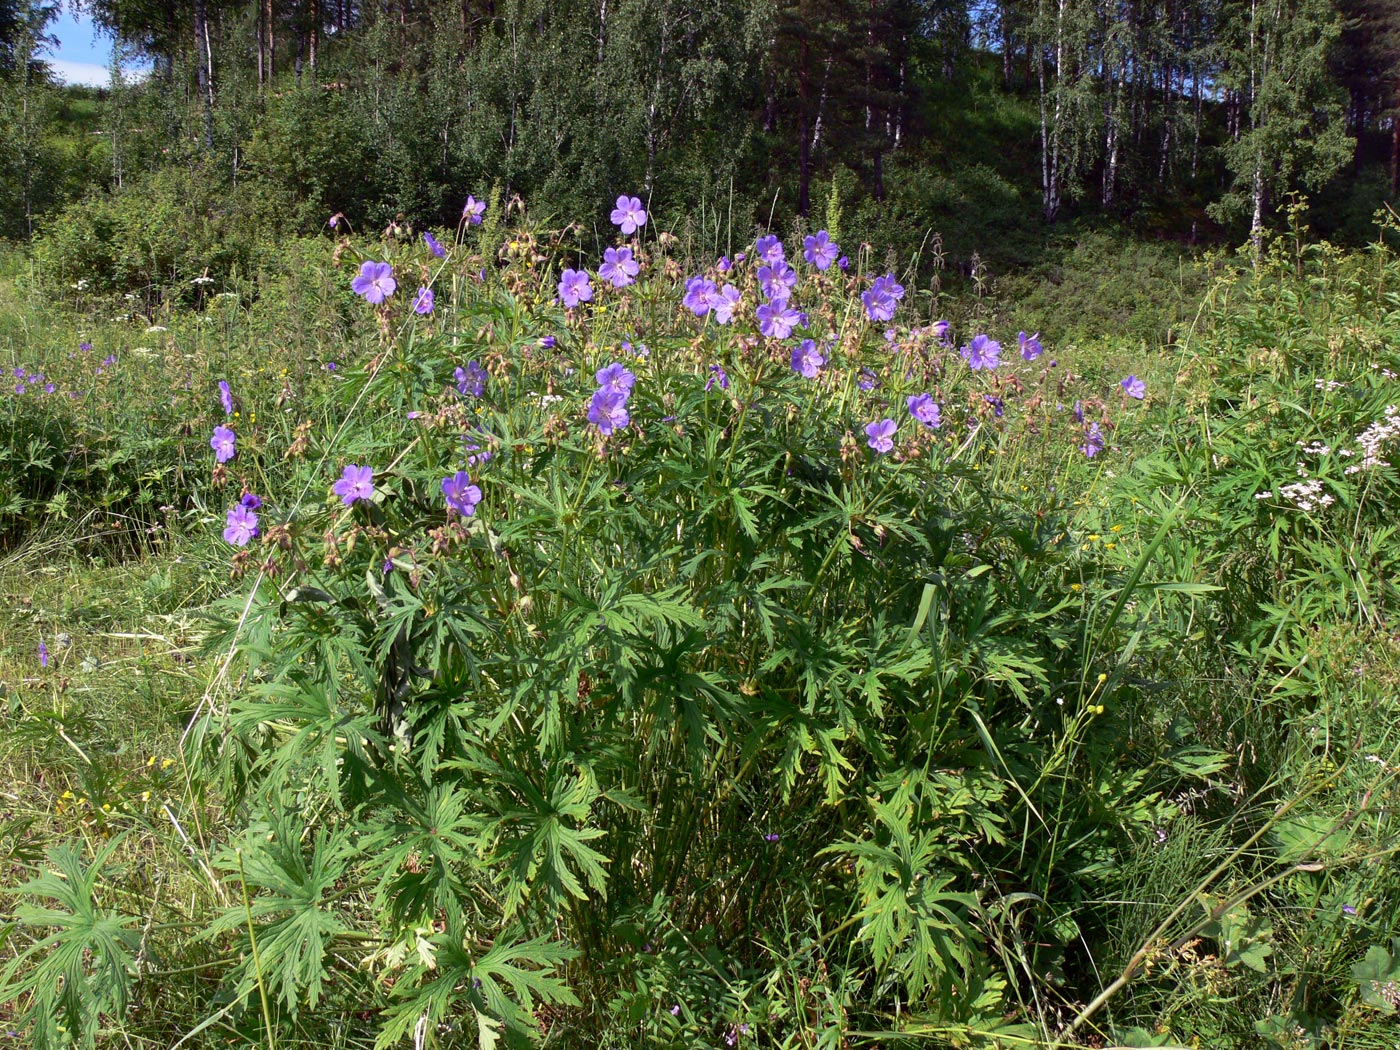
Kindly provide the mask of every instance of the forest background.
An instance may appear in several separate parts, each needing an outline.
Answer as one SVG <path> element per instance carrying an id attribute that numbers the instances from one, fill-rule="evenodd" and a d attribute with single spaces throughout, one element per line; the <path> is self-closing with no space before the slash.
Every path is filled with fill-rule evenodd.
<path id="1" fill-rule="evenodd" d="M 923 277 L 981 292 L 1020 273 L 1049 277 L 1088 235 L 1113 272 L 1166 268 L 1189 247 L 1236 244 L 1269 224 L 1290 191 L 1312 195 L 1312 228 L 1337 243 L 1363 243 L 1373 235 L 1372 216 L 1400 179 L 1400 7 L 1383 0 L 729 0 L 700 5 L 683 0 L 398 0 L 374 4 L 338 0 L 80 0 L 71 7 L 114 35 L 113 80 L 107 89 L 56 86 L 47 63 L 57 2 L 0 0 L 0 237 L 36 241 L 36 257 L 53 286 L 159 298 L 197 276 L 247 275 L 276 265 L 286 236 L 320 231 L 339 212 L 362 230 L 457 223 L 464 196 L 528 202 L 535 219 L 605 235 L 608 203 L 620 192 L 639 193 L 664 228 L 723 252 L 743 242 L 755 225 L 819 227 L 834 199 L 854 237 L 917 267 Z M 1137 324 L 1150 342 L 1160 341 L 1161 316 L 1090 311 L 1083 323 Z M 119 72 L 133 57 L 150 63 L 150 75 L 134 83 Z"/>

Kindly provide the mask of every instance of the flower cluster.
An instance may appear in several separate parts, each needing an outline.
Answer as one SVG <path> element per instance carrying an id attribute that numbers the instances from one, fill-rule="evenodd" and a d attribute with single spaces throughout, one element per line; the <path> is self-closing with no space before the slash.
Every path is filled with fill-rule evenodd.
<path id="1" fill-rule="evenodd" d="M 627 405 L 635 382 L 635 375 L 619 362 L 615 362 L 598 371 L 595 376 L 598 386 L 591 399 L 587 415 L 588 421 L 597 427 L 602 435 L 609 436 L 616 430 L 627 426 L 630 421 Z"/>
<path id="2" fill-rule="evenodd" d="M 904 288 L 899 285 L 891 273 L 875 279 L 869 289 L 862 293 L 861 300 L 869 320 L 877 322 L 887 322 L 893 318 L 898 302 L 904 297 Z"/>

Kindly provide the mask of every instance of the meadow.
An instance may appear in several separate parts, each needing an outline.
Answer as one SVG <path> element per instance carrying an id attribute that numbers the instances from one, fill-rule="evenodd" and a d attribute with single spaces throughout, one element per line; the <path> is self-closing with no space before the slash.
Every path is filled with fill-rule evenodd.
<path id="1" fill-rule="evenodd" d="M 36 1047 L 1015 1047 L 1392 1048 L 1400 1041 L 1400 737 L 1399 542 L 1400 266 L 1391 214 L 1368 249 L 1343 251 L 1308 235 L 1301 210 L 1260 252 L 1192 263 L 1192 303 L 1161 345 L 1115 328 L 1056 340 L 1038 332 L 1034 289 L 955 295 L 844 236 L 838 203 L 820 229 L 698 248 L 620 198 L 604 251 L 533 222 L 518 204 L 469 202 L 457 229 L 352 231 L 352 216 L 280 248 L 275 270 L 186 277 L 157 296 L 106 294 L 11 255 L 0 278 L 0 860 L 0 1044 Z M 1114 316 L 1112 283 L 1069 279 L 1059 315 Z"/>

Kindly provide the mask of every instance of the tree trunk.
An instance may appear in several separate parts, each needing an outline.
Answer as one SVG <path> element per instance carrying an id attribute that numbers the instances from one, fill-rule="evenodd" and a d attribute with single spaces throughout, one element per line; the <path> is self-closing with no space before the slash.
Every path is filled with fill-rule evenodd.
<path id="1" fill-rule="evenodd" d="M 212 64 L 212 49 L 210 45 L 206 5 L 205 0 L 193 0 L 193 15 L 195 39 L 196 77 L 203 113 L 203 145 L 205 150 L 211 150 L 213 145 L 212 116 L 214 102 Z"/>

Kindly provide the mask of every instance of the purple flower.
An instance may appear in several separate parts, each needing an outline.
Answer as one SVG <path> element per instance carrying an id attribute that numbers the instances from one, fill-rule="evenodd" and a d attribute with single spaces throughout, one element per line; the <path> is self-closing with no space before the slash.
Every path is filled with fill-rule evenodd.
<path id="1" fill-rule="evenodd" d="M 259 533 L 259 519 L 252 509 L 240 503 L 229 509 L 227 513 L 226 524 L 223 534 L 224 540 L 234 546 L 243 547 Z"/>
<path id="2" fill-rule="evenodd" d="M 461 217 L 472 225 L 480 225 L 483 220 L 483 215 L 486 208 L 486 202 L 478 201 L 470 194 L 466 200 Z"/>
<path id="3" fill-rule="evenodd" d="M 729 379 L 725 370 L 718 364 L 711 364 L 709 367 L 710 374 L 704 388 L 704 392 L 709 392 L 715 385 L 719 386 L 721 390 L 729 390 Z"/>
<path id="4" fill-rule="evenodd" d="M 56 388 L 55 384 L 51 383 L 46 383 L 43 388 L 45 393 L 52 394 Z"/>
<path id="5" fill-rule="evenodd" d="M 615 362 L 595 372 L 595 379 L 599 386 L 600 390 L 623 395 L 624 400 L 629 396 L 635 383 L 635 375 L 619 362 Z"/>
<path id="6" fill-rule="evenodd" d="M 24 394 L 27 388 L 23 382 L 16 384 L 14 389 L 16 394 Z"/>
<path id="7" fill-rule="evenodd" d="M 80 343 L 79 349 L 83 352 L 90 352 L 92 349 L 92 344 L 86 340 Z"/>
<path id="8" fill-rule="evenodd" d="M 1357 911 L 1356 906 L 1349 904 L 1344 904 L 1342 907 L 1343 914 L 1350 916 L 1356 915 Z M 41 649 L 42 651 L 42 644 Z"/>
<path id="9" fill-rule="evenodd" d="M 432 313 L 434 306 L 434 293 L 429 287 L 420 287 L 417 292 L 413 304 L 414 312 L 423 315 Z"/>
<path id="10" fill-rule="evenodd" d="M 1086 431 L 1084 443 L 1078 446 L 1087 458 L 1094 458 L 1105 446 L 1103 436 L 1097 423 L 1089 423 Z"/>
<path id="11" fill-rule="evenodd" d="M 493 455 L 490 449 L 472 440 L 473 435 L 463 435 L 464 448 L 467 453 L 467 461 L 469 465 L 474 466 L 485 463 L 492 459 Z M 483 438 L 489 438 L 489 434 L 482 427 L 478 426 L 474 428 Z"/>
<path id="12" fill-rule="evenodd" d="M 469 474 L 464 471 L 459 471 L 441 481 L 441 488 L 449 509 L 455 511 L 464 517 L 473 515 L 476 506 L 483 496 L 479 487 L 470 483 Z"/>
<path id="13" fill-rule="evenodd" d="M 709 297 L 710 305 L 713 311 L 716 322 L 722 325 L 729 324 L 741 300 L 741 294 L 735 286 L 727 283 L 722 289 Z"/>
<path id="14" fill-rule="evenodd" d="M 849 258 L 846 256 L 841 256 L 837 263 L 838 269 L 843 272 L 846 272 L 849 268 Z"/>
<path id="15" fill-rule="evenodd" d="M 765 833 L 763 837 L 766 842 L 771 843 L 775 843 L 779 841 L 781 837 L 780 833 L 771 832 L 769 833 Z"/>
<path id="16" fill-rule="evenodd" d="M 610 281 L 615 288 L 622 288 L 631 285 L 640 268 L 638 263 L 634 260 L 632 250 L 626 247 L 620 248 L 608 247 L 604 253 L 604 261 L 598 270 L 600 278 Z"/>
<path id="17" fill-rule="evenodd" d="M 756 314 L 760 330 L 765 337 L 780 339 L 786 339 L 800 320 L 799 312 L 789 307 L 785 300 L 779 300 L 761 305 L 757 309 Z"/>
<path id="18" fill-rule="evenodd" d="M 697 316 L 702 317 L 709 313 L 712 307 L 712 299 L 717 293 L 715 283 L 701 276 L 696 276 L 687 280 L 682 304 Z"/>
<path id="19" fill-rule="evenodd" d="M 940 407 L 932 398 L 928 392 L 908 397 L 907 404 L 910 415 L 929 428 L 937 429 L 940 425 Z"/>
<path id="20" fill-rule="evenodd" d="M 339 214 L 329 217 L 327 224 L 330 228 L 334 229 L 338 227 L 339 220 L 342 216 Z"/>
<path id="21" fill-rule="evenodd" d="M 627 426 L 630 419 L 626 406 L 628 397 L 627 393 L 602 388 L 596 391 L 591 400 L 587 415 L 588 421 L 597 426 L 600 432 L 605 436 L 611 435 L 615 430 Z"/>
<path id="22" fill-rule="evenodd" d="M 1022 330 L 1018 335 L 1020 351 L 1023 359 L 1029 362 L 1037 359 L 1043 352 L 1043 348 L 1039 340 L 1039 332 L 1029 336 Z"/>
<path id="23" fill-rule="evenodd" d="M 965 359 L 972 370 L 993 369 L 999 365 L 1000 344 L 994 341 L 984 334 L 978 334 L 971 340 L 970 344 L 963 346 L 960 350 L 961 356 Z"/>
<path id="24" fill-rule="evenodd" d="M 717 270 L 722 273 L 726 273 L 729 272 L 732 266 L 730 259 L 726 256 L 721 256 L 716 265 Z"/>
<path id="25" fill-rule="evenodd" d="M 755 244 L 755 255 L 764 262 L 770 265 L 775 265 L 785 260 L 785 250 L 779 238 L 775 235 L 770 234 L 759 238 Z"/>
<path id="26" fill-rule="evenodd" d="M 363 296 L 370 305 L 379 305 L 395 292 L 397 284 L 392 275 L 392 268 L 389 263 L 367 260 L 362 263 L 358 274 L 352 281 L 352 291 L 356 294 Z"/>
<path id="27" fill-rule="evenodd" d="M 1145 397 L 1145 382 L 1134 375 L 1130 375 L 1122 380 L 1120 384 L 1128 396 L 1141 400 Z"/>
<path id="28" fill-rule="evenodd" d="M 482 397 L 490 374 L 476 361 L 469 361 L 465 368 L 458 367 L 454 371 L 454 377 L 457 382 L 457 390 L 463 396 Z"/>
<path id="29" fill-rule="evenodd" d="M 236 436 L 233 430 L 223 425 L 215 426 L 210 442 L 210 446 L 216 453 L 216 462 L 222 464 L 234 458 Z"/>
<path id="30" fill-rule="evenodd" d="M 576 307 L 582 302 L 590 301 L 592 297 L 592 290 L 587 271 L 579 271 L 569 268 L 564 270 L 558 285 L 558 296 L 566 308 Z"/>
<path id="31" fill-rule="evenodd" d="M 797 273 L 781 260 L 775 264 L 762 266 L 758 271 L 757 277 L 765 296 L 772 300 L 786 300 L 791 297 L 792 290 L 797 281 Z"/>
<path id="32" fill-rule="evenodd" d="M 438 258 L 445 258 L 446 250 L 433 236 L 431 232 L 425 231 L 423 237 L 425 243 L 433 255 Z"/>
<path id="33" fill-rule="evenodd" d="M 234 409 L 233 402 L 229 385 L 226 380 L 220 380 L 218 384 L 221 404 L 226 415 L 231 415 Z"/>
<path id="34" fill-rule="evenodd" d="M 1084 414 L 1081 400 L 1076 400 L 1072 410 L 1074 416 L 1077 422 L 1082 424 L 1084 421 Z"/>
<path id="35" fill-rule="evenodd" d="M 992 406 L 996 418 L 1003 418 L 1004 410 L 1004 399 L 988 394 L 983 394 L 984 401 Z"/>
<path id="36" fill-rule="evenodd" d="M 41 640 L 38 645 L 38 656 L 41 668 L 47 668 L 49 661 L 49 653 L 44 642 Z"/>
<path id="37" fill-rule="evenodd" d="M 332 487 L 334 494 L 339 497 L 345 505 L 350 506 L 358 500 L 371 498 L 373 494 L 373 467 L 352 464 L 345 467 L 341 478 L 334 483 Z"/>
<path id="38" fill-rule="evenodd" d="M 835 262 L 839 254 L 839 246 L 830 240 L 830 236 L 826 230 L 820 230 L 814 235 L 809 235 L 804 238 L 804 257 L 808 263 L 814 266 L 820 271 L 825 271 Z"/>
<path id="39" fill-rule="evenodd" d="M 865 392 L 869 392 L 875 389 L 880 383 L 874 372 L 867 368 L 863 367 L 859 371 L 858 383 L 859 389 Z"/>
<path id="40" fill-rule="evenodd" d="M 897 423 L 889 417 L 866 425 L 865 430 L 868 439 L 867 443 L 871 449 L 878 453 L 887 453 L 893 449 L 892 435 L 897 431 Z"/>
<path id="41" fill-rule="evenodd" d="M 949 335 L 951 326 L 949 321 L 945 319 L 935 322 L 932 326 L 932 331 L 939 344 L 945 346 L 951 346 L 951 341 Z"/>
<path id="42" fill-rule="evenodd" d="M 647 215 L 639 198 L 622 195 L 617 198 L 616 206 L 611 213 L 611 221 L 620 228 L 620 232 L 625 236 L 630 236 L 647 221 Z"/>
<path id="43" fill-rule="evenodd" d="M 539 340 L 539 345 L 545 349 L 553 349 L 557 344 L 557 340 L 555 336 L 551 335 L 547 335 Z"/>
<path id="44" fill-rule="evenodd" d="M 814 340 L 805 339 L 791 352 L 791 369 L 805 378 L 810 379 L 816 378 L 822 366 L 826 364 L 827 360 L 820 352 Z"/>
<path id="45" fill-rule="evenodd" d="M 241 505 L 251 510 L 261 509 L 262 501 L 256 494 L 249 492 L 243 494 L 240 500 Z"/>
<path id="46" fill-rule="evenodd" d="M 886 322 L 892 319 L 898 302 L 904 296 L 904 290 L 890 273 L 874 280 L 871 286 L 861 297 L 867 316 L 871 321 Z"/>

